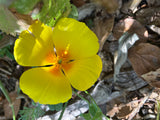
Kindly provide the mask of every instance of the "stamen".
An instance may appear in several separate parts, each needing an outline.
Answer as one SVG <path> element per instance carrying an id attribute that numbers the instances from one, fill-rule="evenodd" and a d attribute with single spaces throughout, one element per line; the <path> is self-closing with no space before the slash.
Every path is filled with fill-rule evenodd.
<path id="1" fill-rule="evenodd" d="M 57 52 L 54 44 L 53 46 L 55 55 L 57 56 Z"/>
<path id="2" fill-rule="evenodd" d="M 47 65 L 44 67 L 50 67 L 54 65 L 52 65 Z"/>
<path id="3" fill-rule="evenodd" d="M 63 69 L 61 69 L 62 72 L 65 76 L 65 73 Z"/>
<path id="4" fill-rule="evenodd" d="M 68 53 L 68 49 L 69 51 L 70 44 L 68 44 L 64 52 L 65 55 L 69 54 Z"/>
<path id="5" fill-rule="evenodd" d="M 50 67 L 55 65 L 52 64 L 50 65 L 38 66 L 33 67 L 33 68 L 42 67 Z"/>
<path id="6" fill-rule="evenodd" d="M 67 63 L 73 62 L 75 60 L 73 59 L 74 60 L 69 60 Z"/>

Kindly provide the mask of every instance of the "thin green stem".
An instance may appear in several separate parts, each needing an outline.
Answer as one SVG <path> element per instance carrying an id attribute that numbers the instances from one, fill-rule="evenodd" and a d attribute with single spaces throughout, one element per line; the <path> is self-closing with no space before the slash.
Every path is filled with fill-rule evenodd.
<path id="1" fill-rule="evenodd" d="M 8 101 L 10 105 L 12 112 L 13 116 L 13 120 L 16 120 L 15 114 L 14 107 L 10 98 L 8 92 L 5 88 L 0 79 L 0 88 Z"/>
<path id="2" fill-rule="evenodd" d="M 155 120 L 159 120 L 160 108 L 160 104 L 158 100 L 157 103 L 157 119 Z"/>
<path id="3" fill-rule="evenodd" d="M 89 91 L 84 91 L 88 96 L 89 94 L 90 99 L 93 101 L 96 106 L 97 106 L 98 110 L 102 112 L 100 108 L 98 106 L 96 102 L 93 98 L 88 92 Z M 103 115 L 107 120 L 109 120 L 104 114 Z"/>
<path id="4" fill-rule="evenodd" d="M 63 116 L 63 115 L 68 103 L 68 100 L 64 105 L 64 106 L 60 115 L 58 119 L 59 120 L 61 120 Z"/>
<path id="5" fill-rule="evenodd" d="M 72 90 L 72 92 L 82 99 L 83 100 L 87 102 L 89 105 L 89 101 L 76 92 Z"/>
<path id="6" fill-rule="evenodd" d="M 83 91 L 88 95 L 89 95 L 90 98 L 94 103 L 95 104 L 98 106 L 94 99 L 93 98 L 88 92 L 89 91 Z"/>

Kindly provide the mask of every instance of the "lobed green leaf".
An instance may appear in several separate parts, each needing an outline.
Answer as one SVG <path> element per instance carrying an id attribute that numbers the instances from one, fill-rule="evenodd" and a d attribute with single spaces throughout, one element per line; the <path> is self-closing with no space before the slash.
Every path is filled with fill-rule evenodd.
<path id="1" fill-rule="evenodd" d="M 33 11 L 34 6 L 41 0 L 14 0 L 14 1 L 10 6 L 11 8 L 15 8 L 19 13 L 25 14 L 29 13 L 32 9 Z"/>

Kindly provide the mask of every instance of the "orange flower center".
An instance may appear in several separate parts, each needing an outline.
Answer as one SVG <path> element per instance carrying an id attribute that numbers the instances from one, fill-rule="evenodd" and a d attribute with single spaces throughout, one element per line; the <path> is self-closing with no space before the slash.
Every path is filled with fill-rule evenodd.
<path id="1" fill-rule="evenodd" d="M 55 75 L 57 76 L 58 74 L 58 76 L 62 75 L 62 72 L 65 76 L 65 72 L 71 69 L 71 68 L 73 64 L 74 63 L 69 62 L 71 61 L 70 56 L 68 52 L 68 50 L 61 50 L 58 55 L 57 55 L 52 52 L 48 53 L 47 58 L 46 56 L 46 61 L 50 63 L 52 63 L 53 66 L 48 67 L 49 72 L 50 72 Z"/>

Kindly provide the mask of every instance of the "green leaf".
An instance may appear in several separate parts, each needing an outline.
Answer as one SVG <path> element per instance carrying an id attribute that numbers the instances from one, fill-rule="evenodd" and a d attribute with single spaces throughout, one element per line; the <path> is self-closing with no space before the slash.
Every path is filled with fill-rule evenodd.
<path id="1" fill-rule="evenodd" d="M 20 13 L 26 14 L 29 13 L 40 0 L 14 0 L 14 1 L 11 5 L 11 6 L 9 7 L 14 8 Z"/>
<path id="2" fill-rule="evenodd" d="M 90 102 L 88 102 L 89 104 L 89 112 L 84 114 L 79 115 L 81 116 L 86 120 L 102 120 L 103 116 L 106 120 L 109 120 L 102 112 L 98 105 L 97 105 L 95 101 L 90 94 L 86 91 L 85 90 L 86 94 L 88 94 L 90 98 Z"/>
<path id="3" fill-rule="evenodd" d="M 98 110 L 97 106 L 93 103 L 90 103 L 89 106 L 89 112 L 93 117 L 95 114 Z"/>
<path id="4" fill-rule="evenodd" d="M 8 8 L 2 5 L 0 5 L 0 28 L 2 31 L 7 33 L 8 34 L 9 33 L 13 35 L 15 35 L 15 33 L 18 29 L 19 31 L 19 25 L 17 24 L 17 20 L 13 14 L 8 10 Z"/>
<path id="5" fill-rule="evenodd" d="M 3 37 L 3 35 L 0 35 L 0 41 Z"/>
<path id="6" fill-rule="evenodd" d="M 44 5 L 43 6 L 42 10 L 36 15 L 33 14 L 32 17 L 33 19 L 37 19 L 41 20 L 41 21 L 49 26 L 53 27 L 60 17 L 65 16 L 69 16 L 66 14 L 70 13 L 71 7 L 70 0 L 43 0 Z"/>
<path id="7" fill-rule="evenodd" d="M 46 113 L 41 109 L 40 105 L 36 106 L 32 107 L 34 108 L 30 108 L 24 107 L 24 109 L 22 110 L 20 110 L 19 115 L 20 113 L 21 118 L 20 116 L 19 120 L 34 120 L 39 117 L 40 117 Z"/>
<path id="8" fill-rule="evenodd" d="M 71 11 L 68 17 L 71 18 L 78 19 L 78 11 L 76 7 L 76 5 L 75 7 L 72 3 L 71 7 Z"/>
<path id="9" fill-rule="evenodd" d="M 1 49 L 0 50 L 0 57 L 2 57 L 6 56 L 12 59 L 14 59 L 14 57 L 12 53 L 10 52 L 11 50 L 11 46 L 9 45 Z"/>
<path id="10" fill-rule="evenodd" d="M 50 110 L 55 111 L 53 110 L 59 111 L 63 108 L 63 104 L 61 103 L 54 105 L 48 105 L 50 109 Z"/>
<path id="11" fill-rule="evenodd" d="M 14 1 L 12 0 L 0 0 L 0 5 L 3 5 L 7 7 Z"/>
<path id="12" fill-rule="evenodd" d="M 92 120 L 92 118 L 89 113 L 87 113 L 79 115 L 84 118 L 86 120 Z"/>

